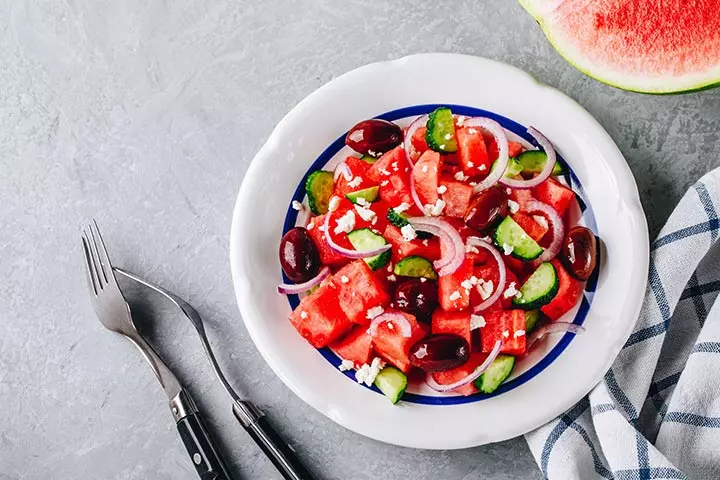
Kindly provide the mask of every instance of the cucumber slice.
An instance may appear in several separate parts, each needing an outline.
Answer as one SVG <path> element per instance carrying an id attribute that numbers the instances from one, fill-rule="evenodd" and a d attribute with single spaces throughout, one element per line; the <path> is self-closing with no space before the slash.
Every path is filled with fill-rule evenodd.
<path id="1" fill-rule="evenodd" d="M 404 214 L 396 212 L 393 208 L 389 208 L 386 217 L 390 223 L 397 228 L 401 228 L 409 224 L 409 222 L 407 218 Z M 417 238 L 421 240 L 428 239 L 433 236 L 427 232 L 417 231 Z"/>
<path id="2" fill-rule="evenodd" d="M 373 202 L 378 199 L 379 188 L 378 186 L 374 186 L 368 188 L 353 192 L 348 193 L 345 195 L 347 199 L 351 201 L 353 204 L 357 204 L 359 199 L 361 198 L 368 202 Z"/>
<path id="3" fill-rule="evenodd" d="M 523 173 L 537 173 L 541 172 L 547 160 L 547 156 L 544 151 L 536 150 L 532 150 L 521 153 L 516 160 Z M 558 176 L 564 174 L 564 168 L 560 163 L 556 161 L 551 175 Z"/>
<path id="4" fill-rule="evenodd" d="M 425 139 L 430 149 L 442 153 L 453 153 L 457 151 L 457 143 L 455 133 L 455 125 L 451 110 L 445 107 L 441 107 L 429 114 Z"/>
<path id="5" fill-rule="evenodd" d="M 363 155 L 361 158 L 361 160 L 365 161 L 366 163 L 373 164 L 379 159 L 368 155 Z"/>
<path id="6" fill-rule="evenodd" d="M 369 229 L 368 227 L 348 232 L 348 238 L 353 246 L 357 250 L 369 250 L 377 248 L 387 244 L 385 238 Z M 391 257 L 391 249 L 372 257 L 363 258 L 364 260 L 372 270 L 377 270 L 385 266 L 389 261 Z"/>
<path id="7" fill-rule="evenodd" d="M 425 278 L 432 280 L 437 280 L 437 274 L 435 271 L 431 262 L 423 257 L 419 256 L 408 256 L 397 263 L 394 268 L 394 274 L 402 276 Z"/>
<path id="8" fill-rule="evenodd" d="M 308 203 L 311 210 L 314 214 L 319 215 L 327 213 L 330 198 L 333 194 L 334 186 L 333 172 L 319 170 L 311 173 L 308 177 L 305 184 L 305 190 L 308 197 Z"/>
<path id="9" fill-rule="evenodd" d="M 525 312 L 525 329 L 526 333 L 530 333 L 536 326 L 540 318 L 540 309 L 535 309 L 533 310 L 529 310 Z"/>
<path id="10" fill-rule="evenodd" d="M 524 260 L 532 260 L 540 256 L 544 249 L 534 240 L 509 216 L 506 216 L 497 228 L 494 234 L 494 240 L 496 245 L 505 251 L 504 245 L 512 247 L 512 256 Z"/>
<path id="11" fill-rule="evenodd" d="M 559 286 L 558 276 L 554 267 L 551 263 L 546 262 L 541 264 L 525 282 L 519 290 L 520 294 L 520 298 L 513 298 L 513 305 L 524 310 L 533 310 L 550 303 L 557 293 Z"/>
<path id="12" fill-rule="evenodd" d="M 385 366 L 375 378 L 374 384 L 394 405 L 398 402 L 405 391 L 407 386 L 407 376 L 399 370 L 391 366 Z"/>
<path id="13" fill-rule="evenodd" d="M 510 376 L 515 364 L 515 357 L 510 355 L 500 354 L 482 375 L 475 380 L 475 386 L 482 392 L 488 394 L 492 393 Z"/>

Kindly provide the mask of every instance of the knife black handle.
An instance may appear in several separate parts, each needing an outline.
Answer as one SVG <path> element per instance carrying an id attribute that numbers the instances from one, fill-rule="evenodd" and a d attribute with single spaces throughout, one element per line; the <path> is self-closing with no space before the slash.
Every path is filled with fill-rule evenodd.
<path id="1" fill-rule="evenodd" d="M 247 402 L 236 402 L 233 407 L 233 412 L 237 419 L 282 475 L 285 480 L 315 480 L 302 463 L 291 446 L 287 444 L 271 425 L 265 416 Z"/>
<path id="2" fill-rule="evenodd" d="M 227 469 L 217 451 L 198 412 L 194 412 L 178 420 L 176 425 L 181 438 L 187 450 L 199 476 L 203 480 L 232 480 Z"/>

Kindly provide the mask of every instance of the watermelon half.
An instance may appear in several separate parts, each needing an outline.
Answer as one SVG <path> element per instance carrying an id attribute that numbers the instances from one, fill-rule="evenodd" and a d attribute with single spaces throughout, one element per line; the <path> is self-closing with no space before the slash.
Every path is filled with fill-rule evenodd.
<path id="1" fill-rule="evenodd" d="M 720 85 L 720 0 L 519 0 L 521 5 L 538 21 L 551 43 L 566 60 L 588 75 L 608 84 L 631 91 L 660 94 L 696 90 Z"/>

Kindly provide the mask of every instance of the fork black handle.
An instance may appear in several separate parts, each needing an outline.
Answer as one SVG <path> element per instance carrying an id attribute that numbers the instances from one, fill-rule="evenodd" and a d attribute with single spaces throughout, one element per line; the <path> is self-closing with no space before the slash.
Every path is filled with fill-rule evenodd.
<path id="1" fill-rule="evenodd" d="M 232 480 L 227 469 L 209 435 L 202 419 L 198 412 L 194 412 L 178 420 L 176 425 L 181 438 L 190 456 L 192 462 L 199 476 L 203 480 Z"/>

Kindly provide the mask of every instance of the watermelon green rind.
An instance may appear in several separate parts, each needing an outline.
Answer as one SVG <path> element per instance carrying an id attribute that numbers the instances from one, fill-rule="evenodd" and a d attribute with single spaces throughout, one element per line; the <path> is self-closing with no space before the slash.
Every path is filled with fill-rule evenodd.
<path id="1" fill-rule="evenodd" d="M 518 0 L 521 6 L 531 15 L 535 18 L 550 42 L 559 54 L 572 65 L 585 74 L 597 80 L 612 86 L 626 90 L 640 93 L 659 94 L 687 93 L 714 88 L 720 86 L 720 62 L 701 73 L 688 74 L 677 76 L 652 77 L 648 75 L 636 75 L 606 68 L 594 63 L 579 51 L 573 43 L 571 38 L 562 35 L 559 28 L 555 28 L 554 21 L 551 14 L 556 8 L 550 7 L 542 8 L 543 4 L 551 3 L 557 8 L 564 0 Z"/>

